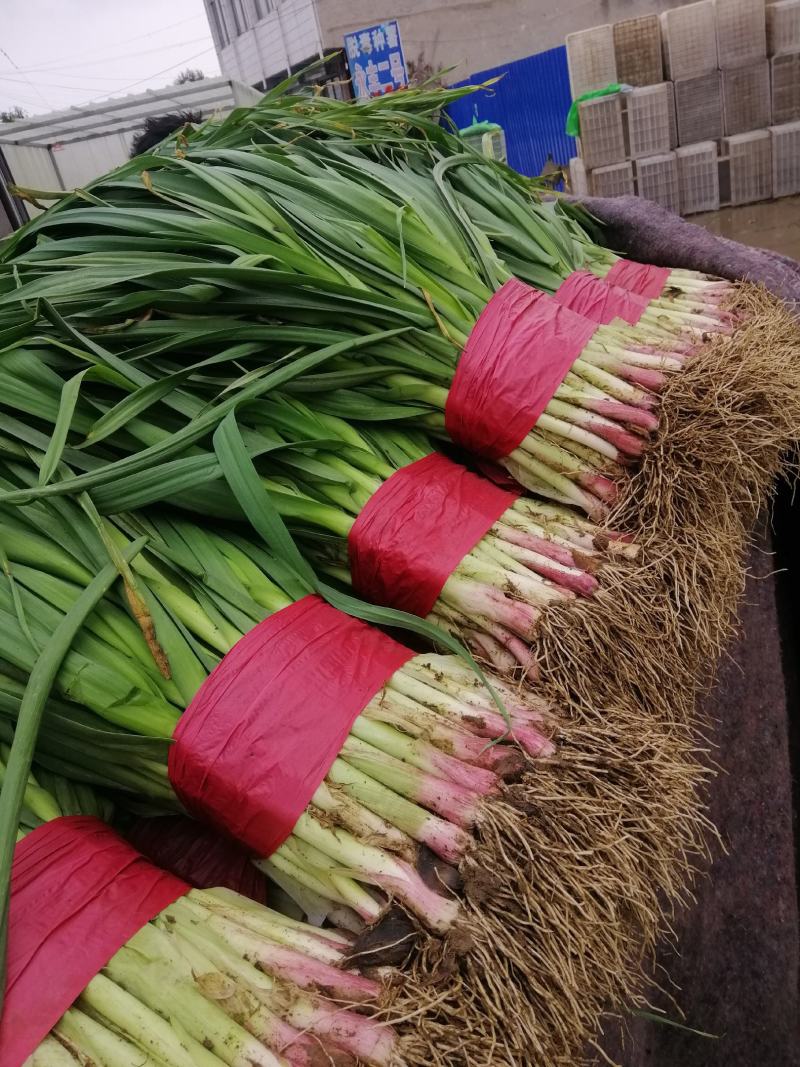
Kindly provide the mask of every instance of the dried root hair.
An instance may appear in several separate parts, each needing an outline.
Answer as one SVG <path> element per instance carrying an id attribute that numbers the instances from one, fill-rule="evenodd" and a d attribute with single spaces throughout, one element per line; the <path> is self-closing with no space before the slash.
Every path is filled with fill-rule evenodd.
<path id="1" fill-rule="evenodd" d="M 687 751 L 681 733 L 666 743 L 663 729 L 648 726 L 634 703 L 615 711 L 587 714 L 563 731 L 558 757 L 535 764 L 534 771 L 506 789 L 504 797 L 486 803 L 476 833 L 476 845 L 462 862 L 462 916 L 451 936 L 441 939 L 422 936 L 402 975 L 391 983 L 387 1016 L 400 1025 L 404 1061 L 412 1067 L 434 1064 L 491 1067 L 531 1064 L 564 1067 L 577 1063 L 582 1045 L 596 1034 L 597 1021 L 607 1003 L 629 1002 L 636 994 L 638 973 L 651 954 L 666 911 L 684 898 L 708 831 L 697 795 L 704 773 L 693 751 Z"/>
<path id="2" fill-rule="evenodd" d="M 619 931 L 619 949 L 628 952 L 626 981 L 615 991 L 607 986 L 608 1006 L 617 1007 L 643 986 L 642 967 L 660 930 L 669 924 L 669 909 L 688 892 L 694 862 L 704 854 L 703 829 L 711 831 L 704 816 L 702 796 L 709 760 L 698 748 L 707 725 L 699 709 L 699 697 L 712 686 L 715 667 L 736 629 L 736 608 L 745 586 L 745 556 L 759 511 L 769 503 L 778 475 L 795 475 L 800 434 L 800 327 L 787 308 L 760 288 L 744 284 L 737 289 L 736 307 L 742 319 L 732 336 L 711 338 L 670 382 L 662 397 L 659 435 L 628 480 L 608 527 L 627 531 L 643 549 L 635 564 L 613 561 L 602 570 L 601 588 L 593 599 L 545 612 L 537 645 L 542 682 L 569 717 L 570 728 L 578 738 L 587 727 L 606 734 L 608 760 L 639 760 L 637 738 L 652 761 L 644 774 L 631 767 L 625 793 L 618 797 L 619 826 L 637 842 L 628 854 L 619 844 L 616 860 L 633 877 L 639 905 L 631 915 L 643 952 Z M 600 1024 L 599 997 L 581 981 L 581 996 L 589 998 L 596 1028 Z M 577 1050 L 564 1063 L 582 1060 Z M 637 710 L 619 718 L 625 705 Z M 588 708 L 607 709 L 593 717 Z"/>
<path id="3" fill-rule="evenodd" d="M 769 500 L 776 475 L 794 470 L 794 450 L 800 435 L 800 333 L 790 313 L 761 289 L 745 285 L 737 293 L 737 308 L 744 317 L 734 334 L 709 340 L 663 393 L 660 434 L 628 481 L 609 527 L 628 531 L 644 550 L 637 562 L 611 561 L 602 571 L 602 588 L 592 599 L 545 612 L 537 645 L 543 688 L 563 714 L 557 757 L 535 764 L 530 774 L 485 806 L 473 849 L 461 864 L 463 908 L 459 927 L 445 940 L 422 936 L 402 975 L 390 983 L 387 1016 L 400 1026 L 403 1061 L 414 1067 L 575 1067 L 597 1036 L 604 1012 L 640 1002 L 656 939 L 669 929 L 673 908 L 689 900 L 695 868 L 706 864 L 714 832 L 704 813 L 703 793 L 710 774 L 697 697 L 711 685 L 715 664 L 734 632 L 736 607 L 744 585 L 744 556 L 758 511 Z"/>
<path id="4" fill-rule="evenodd" d="M 643 549 L 637 563 L 609 562 L 601 573 L 602 588 L 592 598 L 564 608 L 551 606 L 544 616 L 536 648 L 544 681 L 563 702 L 575 699 L 603 705 L 631 695 L 665 722 L 695 723 L 697 695 L 709 687 L 715 665 L 734 633 L 737 604 L 745 584 L 744 558 L 759 509 L 769 502 L 777 475 L 795 472 L 800 421 L 800 327 L 787 308 L 760 288 L 745 284 L 737 289 L 737 309 L 744 319 L 731 336 L 712 338 L 670 381 L 661 399 L 659 433 L 622 489 L 620 504 L 609 518 L 609 528 L 626 530 Z"/>

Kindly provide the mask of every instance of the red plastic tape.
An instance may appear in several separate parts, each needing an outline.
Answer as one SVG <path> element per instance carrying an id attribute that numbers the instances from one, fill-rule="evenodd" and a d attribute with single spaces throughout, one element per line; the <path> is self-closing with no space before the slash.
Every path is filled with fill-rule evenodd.
<path id="1" fill-rule="evenodd" d="M 11 880 L 6 994 L 0 1029 L 0 1063 L 5 1067 L 19 1067 L 45 1037 L 65 1011 L 106 963 L 143 925 L 191 888 L 186 883 L 156 868 L 101 821 L 89 816 L 64 817 L 40 826 L 16 845 Z"/>
<path id="2" fill-rule="evenodd" d="M 445 417 L 448 434 L 455 442 L 485 458 L 498 459 L 508 455 L 518 446 L 534 425 L 598 325 L 564 307 L 548 296 L 513 278 L 492 296 L 476 322 L 461 356 L 447 399 Z"/>
<path id="3" fill-rule="evenodd" d="M 554 299 L 564 306 L 596 323 L 607 324 L 618 318 L 632 325 L 637 324 L 648 305 L 647 299 L 618 285 L 614 285 L 600 279 L 588 271 L 576 271 L 569 275 L 554 295 Z"/>
<path id="4" fill-rule="evenodd" d="M 670 269 L 623 259 L 618 259 L 604 278 L 609 284 L 618 285 L 649 300 L 661 296 L 670 274 Z"/>
<path id="5" fill-rule="evenodd" d="M 163 816 L 138 818 L 127 830 L 126 836 L 146 857 L 164 869 L 176 874 L 197 888 L 227 887 L 263 904 L 267 903 L 266 877 L 252 863 L 248 852 L 232 839 L 197 821 L 182 815 Z"/>
<path id="6" fill-rule="evenodd" d="M 376 629 L 337 610 L 315 596 L 308 596 L 259 623 L 235 645 L 208 677 L 177 724 L 169 756 L 169 774 L 174 788 L 188 809 L 234 837 L 261 856 L 271 855 L 286 839 L 337 756 L 355 719 L 388 678 L 415 653 Z"/>
<path id="7" fill-rule="evenodd" d="M 349 535 L 350 568 L 354 589 L 366 599 L 423 617 L 428 615 L 444 585 L 458 564 L 517 497 L 437 453 L 432 454 L 397 471 L 373 494 L 362 509 Z"/>

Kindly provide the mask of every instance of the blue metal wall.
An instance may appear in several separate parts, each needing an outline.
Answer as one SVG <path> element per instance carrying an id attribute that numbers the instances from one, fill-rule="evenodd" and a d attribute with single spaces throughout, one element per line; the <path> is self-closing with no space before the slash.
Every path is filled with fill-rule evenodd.
<path id="1" fill-rule="evenodd" d="M 479 92 L 456 102 L 447 109 L 456 126 L 463 127 L 471 123 L 476 107 L 478 119 L 499 123 L 505 131 L 509 164 L 523 174 L 533 176 L 540 173 L 550 152 L 556 162 L 565 163 L 576 154 L 575 140 L 564 133 L 564 127 L 571 100 L 565 47 L 561 46 L 493 69 L 477 72 L 461 84 L 478 84 L 492 77 L 504 75 L 489 92 Z"/>

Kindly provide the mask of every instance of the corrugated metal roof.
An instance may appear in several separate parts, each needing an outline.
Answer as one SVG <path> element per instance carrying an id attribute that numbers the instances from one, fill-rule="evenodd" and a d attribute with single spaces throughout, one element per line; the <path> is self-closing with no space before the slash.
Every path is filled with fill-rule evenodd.
<path id="1" fill-rule="evenodd" d="M 575 140 L 565 134 L 564 125 L 571 101 L 565 46 L 561 46 L 498 67 L 478 72 L 465 81 L 456 84 L 477 84 L 500 75 L 500 80 L 487 92 L 478 92 L 453 103 L 447 109 L 451 117 L 459 127 L 468 126 L 476 112 L 479 119 L 499 123 L 505 132 L 509 164 L 521 173 L 531 176 L 540 174 L 549 153 L 556 162 L 565 163 L 576 153 Z"/>
<path id="2" fill-rule="evenodd" d="M 256 103 L 262 95 L 251 87 L 238 82 L 220 77 L 123 96 L 50 113 L 11 123 L 0 123 L 0 144 L 25 145 L 47 147 L 56 144 L 67 144 L 115 133 L 125 133 L 141 126 L 145 118 L 171 111 L 199 110 L 204 117 L 216 111 L 227 111 L 238 105 Z"/>

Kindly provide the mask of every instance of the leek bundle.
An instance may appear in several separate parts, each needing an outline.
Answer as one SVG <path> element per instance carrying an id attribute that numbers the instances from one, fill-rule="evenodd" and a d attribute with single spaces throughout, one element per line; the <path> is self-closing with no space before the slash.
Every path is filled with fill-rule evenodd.
<path id="1" fill-rule="evenodd" d="M 382 1067 L 403 1062 L 401 1041 L 391 1027 L 376 1018 L 382 995 L 381 983 L 356 973 L 348 963 L 353 939 L 344 931 L 311 927 L 227 889 L 188 890 L 135 933 L 90 981 L 27 1061 L 25 1067 L 54 1067 L 92 1062 L 117 1067 L 132 1064 L 160 1067 L 220 1067 L 245 1062 L 266 1067 L 364 1064 Z M 109 805 L 87 788 L 38 771 L 27 780 L 19 840 L 38 827 L 40 849 L 47 841 L 47 827 L 65 816 L 109 816 Z M 41 900 L 52 892 L 46 862 L 41 861 Z M 57 962 L 40 979 L 58 984 Z M 16 937 L 12 911 L 11 942 Z"/>
<path id="2" fill-rule="evenodd" d="M 421 172 L 444 171 L 474 225 L 482 225 L 487 237 L 503 249 L 503 259 L 520 278 L 553 291 L 561 280 L 548 256 L 558 262 L 558 256 L 546 231 L 556 228 L 556 217 L 563 213 L 568 224 L 562 231 L 561 249 L 570 249 L 561 265 L 577 262 L 603 278 L 620 258 L 586 237 L 592 223 L 579 206 L 560 199 L 543 200 L 537 179 L 527 179 L 508 166 L 475 153 L 439 119 L 449 103 L 471 93 L 490 88 L 493 82 L 444 90 L 415 90 L 359 103 L 357 109 L 324 95 L 313 96 L 298 92 L 290 79 L 266 94 L 255 107 L 235 111 L 221 123 L 209 122 L 197 130 L 185 131 L 156 150 L 162 156 L 190 153 L 198 149 L 235 149 L 252 144 L 272 146 L 283 144 L 319 147 L 320 140 L 351 156 L 357 153 L 372 160 L 394 164 L 399 160 Z M 672 269 L 662 295 L 652 307 L 683 311 L 708 309 L 713 315 L 731 292 L 729 283 L 680 268 Z M 531 255 L 531 237 L 538 254 Z"/>

